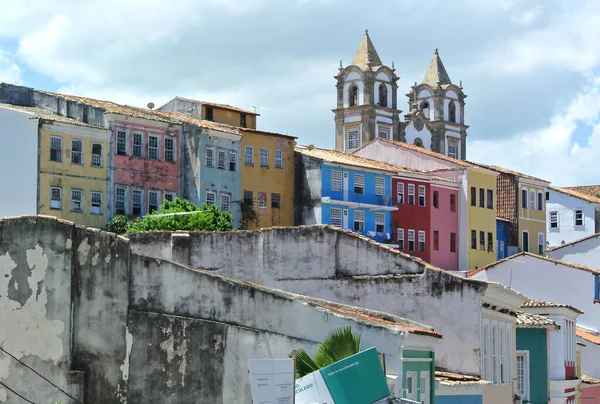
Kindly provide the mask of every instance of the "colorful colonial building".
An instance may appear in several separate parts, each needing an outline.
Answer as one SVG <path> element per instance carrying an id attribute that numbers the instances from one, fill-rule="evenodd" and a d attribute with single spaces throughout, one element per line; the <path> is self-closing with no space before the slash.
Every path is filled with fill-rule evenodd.
<path id="1" fill-rule="evenodd" d="M 486 265 L 496 260 L 496 212 L 495 208 L 496 194 L 496 178 L 499 173 L 462 160 L 460 160 L 413 145 L 398 141 L 381 138 L 377 138 L 355 151 L 353 155 L 374 159 L 390 164 L 424 172 L 454 181 L 458 184 L 457 216 L 458 224 L 457 244 L 458 248 L 458 270 L 474 269 Z"/>
<path id="2" fill-rule="evenodd" d="M 40 107 L 3 104 L 0 108 L 3 125 L 1 129 L 5 152 L 19 150 L 20 161 L 12 168 L 6 167 L 2 188 L 7 207 L 0 210 L 0 216 L 19 213 L 41 214 L 59 217 L 83 225 L 94 227 L 103 227 L 107 220 L 108 146 L 110 138 L 109 131 L 100 126 L 85 123 L 59 115 Z M 5 165 L 14 158 L 7 155 L 1 160 Z M 7 210 L 9 205 L 19 209 L 19 212 Z M 10 147 L 10 142 L 19 142 L 19 147 Z M 11 195 L 21 199 L 13 200 Z M 8 130 L 13 133 L 3 133 Z"/>
<path id="3" fill-rule="evenodd" d="M 392 233 L 392 212 L 398 210 L 391 192 L 391 178 L 403 169 L 392 165 L 331 150 L 309 147 L 296 147 L 295 218 L 295 225 L 320 224 L 328 224 L 344 228 L 379 241 L 389 243 L 393 242 Z"/>

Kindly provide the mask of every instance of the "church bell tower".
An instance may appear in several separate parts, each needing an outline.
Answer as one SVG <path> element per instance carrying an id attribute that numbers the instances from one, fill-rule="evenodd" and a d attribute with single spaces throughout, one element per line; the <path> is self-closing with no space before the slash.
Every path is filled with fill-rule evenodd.
<path id="1" fill-rule="evenodd" d="M 364 36 L 350 65 L 344 68 L 340 60 L 339 73 L 335 76 L 337 91 L 337 108 L 333 110 L 335 117 L 335 150 L 350 153 L 376 137 L 383 137 L 391 139 L 403 140 L 400 134 L 401 130 L 399 118 L 402 111 L 397 109 L 397 82 L 400 78 L 396 75 L 393 61 L 391 69 L 383 64 L 366 30 Z"/>

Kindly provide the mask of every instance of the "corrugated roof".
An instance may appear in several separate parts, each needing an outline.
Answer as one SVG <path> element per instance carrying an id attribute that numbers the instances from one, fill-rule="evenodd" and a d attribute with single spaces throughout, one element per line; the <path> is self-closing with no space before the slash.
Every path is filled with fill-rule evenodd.
<path id="1" fill-rule="evenodd" d="M 543 301 L 535 299 L 530 299 L 523 303 L 521 308 L 566 308 L 581 314 L 584 312 L 570 305 L 561 304 Z"/>
<path id="2" fill-rule="evenodd" d="M 452 83 L 439 55 L 438 49 L 436 47 L 433 58 L 424 76 L 423 83 L 435 87 L 439 84 L 442 85 L 448 85 L 452 84 Z"/>
<path id="3" fill-rule="evenodd" d="M 576 335 L 581 338 L 589 342 L 593 343 L 597 345 L 600 345 L 600 336 L 590 333 L 579 327 L 577 327 L 576 331 Z"/>
<path id="4" fill-rule="evenodd" d="M 427 172 L 394 165 L 383 162 L 354 155 L 327 149 L 311 148 L 304 146 L 298 146 L 295 150 L 302 154 L 330 162 L 340 164 L 377 170 L 385 171 L 391 173 L 391 174 L 401 172 L 418 174 L 423 175 L 429 175 Z"/>
<path id="5" fill-rule="evenodd" d="M 383 65 L 368 34 L 368 30 L 366 30 L 363 38 L 359 45 L 358 49 L 353 59 L 351 64 L 360 68 L 364 71 L 369 69 L 369 65 L 373 68 Z"/>
<path id="6" fill-rule="evenodd" d="M 501 173 L 515 175 L 515 176 L 536 181 L 545 182 L 549 184 L 551 182 L 537 177 L 515 171 L 498 166 L 492 165 L 488 165 L 480 163 L 469 161 L 469 163 L 494 171 Z"/>
<path id="7" fill-rule="evenodd" d="M 595 268 L 573 263 L 540 255 L 527 252 L 521 252 L 506 258 L 499 260 L 480 268 L 473 270 L 467 272 L 467 277 L 471 277 L 483 271 L 492 269 L 499 264 L 506 262 L 520 256 L 526 256 L 546 261 L 584 271 L 599 275 L 600 275 L 600 270 Z"/>
<path id="8" fill-rule="evenodd" d="M 216 103 L 212 102 L 201 101 L 187 98 L 178 96 L 175 98 L 182 100 L 190 102 L 197 103 L 208 106 L 213 106 L 211 107 L 234 111 L 248 114 L 258 116 L 261 114 L 248 110 L 247 110 L 227 104 Z"/>
<path id="9" fill-rule="evenodd" d="M 591 196 L 571 189 L 556 187 L 552 186 L 548 186 L 548 188 L 554 191 L 586 201 L 588 202 L 600 204 L 600 199 L 595 196 Z"/>
<path id="10" fill-rule="evenodd" d="M 59 115 L 40 107 L 21 106 L 9 104 L 0 103 L 0 107 L 8 108 L 10 109 L 17 110 L 33 114 L 33 118 L 36 118 L 44 120 L 49 121 L 64 123 L 84 127 L 108 130 L 101 126 L 93 125 L 89 124 L 70 118 Z"/>
<path id="11" fill-rule="evenodd" d="M 517 327 L 522 328 L 543 328 L 559 330 L 560 326 L 553 321 L 543 316 L 530 313 L 521 312 L 517 312 L 517 318 L 516 323 Z"/>

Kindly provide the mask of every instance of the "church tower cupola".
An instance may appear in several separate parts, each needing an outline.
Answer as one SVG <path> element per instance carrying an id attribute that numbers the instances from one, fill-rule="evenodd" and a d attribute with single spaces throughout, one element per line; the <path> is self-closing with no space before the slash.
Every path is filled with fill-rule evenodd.
<path id="1" fill-rule="evenodd" d="M 463 91 L 461 80 L 460 85 L 453 84 L 436 49 L 434 55 L 422 81 L 420 84 L 415 83 L 411 88 L 411 92 L 407 96 L 409 100 L 409 113 L 405 115 L 404 132 L 405 139 L 408 143 L 420 145 L 433 151 L 441 153 L 457 159 L 466 159 L 466 131 L 468 126 L 464 124 L 464 109 L 466 96 Z"/>
<path id="2" fill-rule="evenodd" d="M 395 73 L 393 63 L 391 68 L 383 64 L 366 30 L 364 36 L 350 65 L 344 67 L 341 61 L 336 78 L 337 96 L 337 108 L 333 110 L 335 117 L 335 149 L 344 152 L 351 152 L 376 137 L 383 137 L 393 139 L 399 139 L 400 133 L 400 123 L 399 119 L 401 111 L 397 109 L 397 82 L 399 78 Z"/>

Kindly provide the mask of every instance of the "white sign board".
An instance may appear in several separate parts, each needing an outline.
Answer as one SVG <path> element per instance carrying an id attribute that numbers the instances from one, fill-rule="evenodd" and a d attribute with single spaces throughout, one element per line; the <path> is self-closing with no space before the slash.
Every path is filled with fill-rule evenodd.
<path id="1" fill-rule="evenodd" d="M 294 363 L 293 359 L 250 359 L 249 364 L 251 383 L 251 388 L 253 404 L 293 404 L 295 374 Z"/>
<path id="2" fill-rule="evenodd" d="M 296 380 L 296 404 L 335 404 L 323 379 L 321 372 L 317 371 Z"/>

